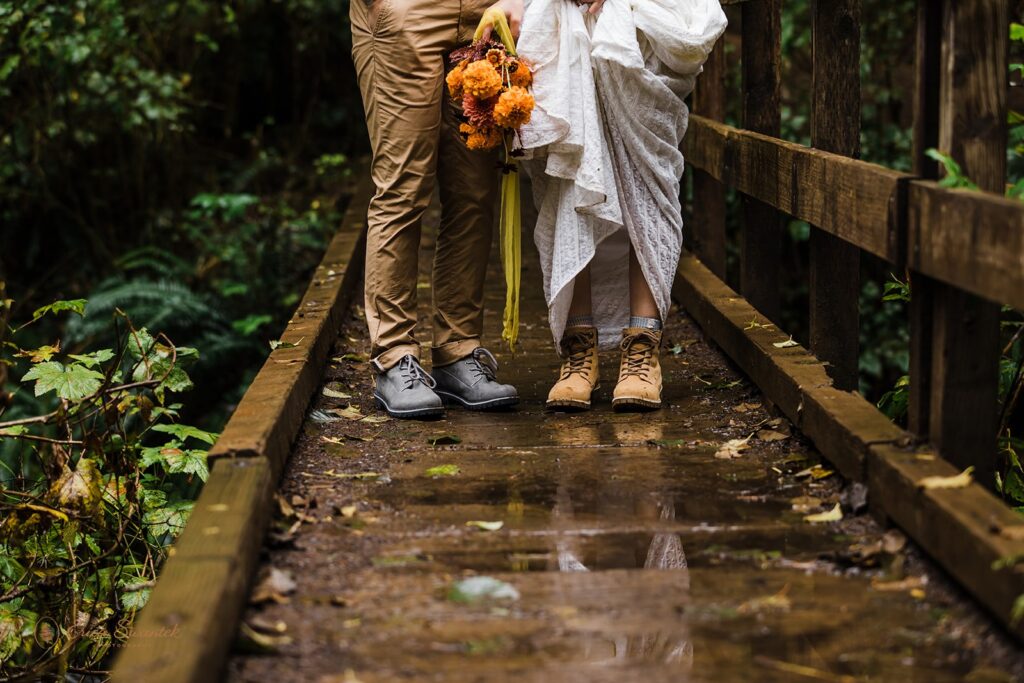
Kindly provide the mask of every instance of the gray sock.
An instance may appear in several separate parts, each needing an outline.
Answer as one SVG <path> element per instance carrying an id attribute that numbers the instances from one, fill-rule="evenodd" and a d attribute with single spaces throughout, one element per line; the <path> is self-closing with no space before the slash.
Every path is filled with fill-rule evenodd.
<path id="1" fill-rule="evenodd" d="M 659 331 L 663 329 L 662 321 L 657 318 L 653 318 L 638 316 L 630 316 L 629 328 L 640 328 Z"/>
<path id="2" fill-rule="evenodd" d="M 578 316 L 572 316 L 567 319 L 566 326 L 567 328 L 578 327 L 594 327 L 594 324 L 592 315 L 580 315 Z"/>

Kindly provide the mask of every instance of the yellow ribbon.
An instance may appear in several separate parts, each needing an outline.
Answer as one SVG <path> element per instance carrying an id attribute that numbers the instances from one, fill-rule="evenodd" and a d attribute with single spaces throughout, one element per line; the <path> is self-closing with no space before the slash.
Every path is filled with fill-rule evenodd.
<path id="1" fill-rule="evenodd" d="M 474 34 L 474 42 L 481 40 L 487 27 L 493 26 L 500 40 L 503 44 L 508 52 L 513 56 L 517 56 L 515 42 L 508 24 L 506 15 L 502 9 L 495 5 L 488 8 L 485 12 Z"/>
<path id="2" fill-rule="evenodd" d="M 515 159 L 506 153 L 506 158 L 501 187 L 500 236 L 502 262 L 506 285 L 506 300 L 503 318 L 502 338 L 508 343 L 510 349 L 514 352 L 519 330 L 519 298 L 521 274 L 521 234 L 520 185 L 518 165 Z M 474 35 L 474 41 L 480 40 L 486 28 L 492 26 L 509 54 L 516 56 L 515 43 L 504 12 L 495 5 L 486 10 Z"/>

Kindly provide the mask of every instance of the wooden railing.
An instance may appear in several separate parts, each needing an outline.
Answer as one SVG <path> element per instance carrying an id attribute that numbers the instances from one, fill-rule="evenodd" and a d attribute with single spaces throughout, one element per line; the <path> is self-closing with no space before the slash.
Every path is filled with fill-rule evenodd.
<path id="1" fill-rule="evenodd" d="M 810 222 L 810 351 L 827 363 L 836 387 L 853 390 L 857 387 L 860 277 L 860 252 L 869 252 L 911 276 L 910 429 L 958 467 L 973 465 L 979 482 L 993 484 L 996 458 L 1000 304 L 1024 309 L 1024 204 L 1005 198 L 1009 0 L 919 0 L 914 127 L 914 174 L 907 174 L 857 160 L 860 130 L 860 0 L 813 1 L 811 148 L 778 139 L 779 117 L 781 0 L 751 0 L 742 3 L 742 91 L 744 131 L 722 124 L 726 98 L 724 50 L 716 51 L 698 85 L 685 150 L 694 178 L 690 240 L 694 251 L 723 280 L 726 266 L 725 185 L 742 193 L 739 291 L 767 318 L 779 322 L 782 215 Z M 949 190 L 933 182 L 939 170 L 924 152 L 934 146 L 953 156 L 983 191 Z"/>

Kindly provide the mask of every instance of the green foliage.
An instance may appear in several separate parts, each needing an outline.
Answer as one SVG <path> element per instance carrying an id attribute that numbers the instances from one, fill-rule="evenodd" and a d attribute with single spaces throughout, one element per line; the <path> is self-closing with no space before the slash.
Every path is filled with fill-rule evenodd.
<path id="1" fill-rule="evenodd" d="M 45 315 L 69 311 L 73 312 L 79 315 L 83 315 L 87 301 L 82 299 L 68 301 L 57 301 L 37 309 L 33 314 L 32 319 L 33 321 L 37 320 Z"/>
<path id="2" fill-rule="evenodd" d="M 147 246 L 168 244 L 176 231 L 177 212 L 192 196 L 262 196 L 288 186 L 297 157 L 323 158 L 324 181 L 337 181 L 347 154 L 365 150 L 362 109 L 351 63 L 346 0 L 241 0 L 229 4 L 208 0 L 177 2 L 141 0 L 0 0 L 0 243 L 20 248 L 0 251 L 0 271 L 19 291 L 37 291 L 37 304 L 63 297 L 66 291 L 87 292 L 78 285 L 103 281 L 120 255 Z M 289 145 L 286 160 L 273 149 L 277 141 Z M 320 140 L 331 140 L 332 149 L 323 150 Z M 189 252 L 171 256 L 190 260 Z"/>
<path id="3" fill-rule="evenodd" d="M 927 156 L 939 162 L 946 173 L 938 183 L 945 188 L 978 190 L 978 186 L 966 176 L 959 163 L 950 156 L 935 149 L 930 149 L 926 151 Z"/>
<path id="4" fill-rule="evenodd" d="M 71 401 L 80 401 L 98 391 L 104 378 L 103 374 L 90 369 L 85 364 L 78 362 L 66 366 L 56 361 L 47 361 L 33 366 L 23 377 L 22 381 L 35 380 L 34 395 L 39 396 L 53 390 L 59 398 Z"/>
<path id="5" fill-rule="evenodd" d="M 95 669 L 124 637 L 133 613 L 145 604 L 150 586 L 171 542 L 185 522 L 200 484 L 207 478 L 206 449 L 217 435 L 176 421 L 182 405 L 168 401 L 168 396 L 188 390 L 192 383 L 184 367 L 199 355 L 194 349 L 174 346 L 167 338 L 135 327 L 121 312 L 113 315 L 113 346 L 90 352 L 66 353 L 57 342 L 37 349 L 22 349 L 16 340 L 42 316 L 36 315 L 17 331 L 5 325 L 0 330 L 0 367 L 26 367 L 21 381 L 48 402 L 45 412 L 0 424 L 0 617 L 0 673 L 6 677 L 47 675 L 63 679 L 70 669 Z M 50 314 L 65 311 L 81 314 L 85 301 L 69 306 L 61 302 L 45 307 Z"/>
<path id="6" fill-rule="evenodd" d="M 890 275 L 892 279 L 884 285 L 884 294 L 881 301 L 898 301 L 908 303 L 910 302 L 910 292 L 909 283 L 901 281 L 893 275 Z"/>
<path id="7" fill-rule="evenodd" d="M 0 678 L 31 672 L 62 678 L 68 669 L 98 669 L 147 598 L 150 585 L 171 541 L 184 524 L 207 471 L 206 448 L 278 336 L 343 209 L 351 172 L 348 158 L 365 150 L 362 109 L 351 64 L 346 0 L 186 0 L 0 0 L 0 245 L 0 312 Z M 11 328 L 11 315 L 26 324 Z"/>
<path id="8" fill-rule="evenodd" d="M 894 388 L 890 391 L 886 392 L 878 402 L 878 408 L 888 417 L 894 421 L 902 421 L 908 412 L 909 402 L 910 380 L 909 375 L 904 375 L 897 382 Z"/>
<path id="9" fill-rule="evenodd" d="M 1024 471 L 1019 454 L 1024 448 L 1024 441 L 1014 438 L 1008 433 L 1000 439 L 1000 452 L 1004 460 L 1004 468 L 1002 472 L 997 472 L 997 490 L 1007 502 L 1016 507 L 1020 511 L 1024 511 Z"/>

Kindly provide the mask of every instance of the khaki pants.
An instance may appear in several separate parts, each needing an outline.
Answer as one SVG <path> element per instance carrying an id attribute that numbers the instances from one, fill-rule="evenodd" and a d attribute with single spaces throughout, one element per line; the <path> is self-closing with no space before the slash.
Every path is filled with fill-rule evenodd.
<path id="1" fill-rule="evenodd" d="M 388 369 L 409 353 L 418 359 L 420 346 L 414 334 L 417 317 L 417 272 L 422 217 L 429 204 L 437 177 L 441 202 L 441 218 L 433 266 L 433 364 L 437 366 L 453 363 L 479 347 L 482 330 L 483 288 L 493 229 L 493 212 L 498 180 L 495 153 L 467 150 L 458 132 L 459 119 L 445 88 L 446 56 L 451 49 L 470 40 L 483 11 L 495 0 L 376 0 L 368 7 L 364 0 L 352 0 L 350 7 L 354 56 L 373 152 L 372 177 L 377 191 L 369 204 L 365 283 L 365 311 L 372 343 L 372 355 L 379 369 Z"/>

